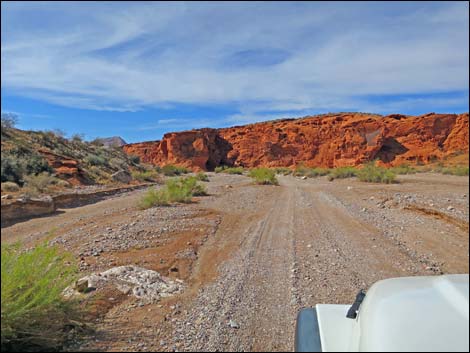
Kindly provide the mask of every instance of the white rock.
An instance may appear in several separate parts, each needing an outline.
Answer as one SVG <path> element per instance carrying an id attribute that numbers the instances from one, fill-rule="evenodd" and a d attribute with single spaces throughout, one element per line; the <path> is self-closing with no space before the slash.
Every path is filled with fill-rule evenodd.
<path id="1" fill-rule="evenodd" d="M 239 325 L 236 321 L 232 320 L 229 321 L 229 326 L 234 329 L 239 329 Z"/>

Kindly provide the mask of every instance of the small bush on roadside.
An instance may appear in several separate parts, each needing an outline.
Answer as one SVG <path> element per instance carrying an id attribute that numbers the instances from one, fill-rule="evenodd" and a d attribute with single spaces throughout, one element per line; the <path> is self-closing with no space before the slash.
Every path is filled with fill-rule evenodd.
<path id="1" fill-rule="evenodd" d="M 223 173 L 229 174 L 242 175 L 244 171 L 245 170 L 241 167 L 230 167 L 232 168 L 227 168 L 223 170 Z"/>
<path id="2" fill-rule="evenodd" d="M 157 171 L 151 170 L 148 170 L 144 171 L 132 171 L 131 174 L 133 179 L 142 182 L 156 182 L 160 181 L 160 176 Z"/>
<path id="3" fill-rule="evenodd" d="M 193 176 L 190 177 L 170 179 L 166 182 L 164 187 L 158 190 L 152 188 L 143 196 L 139 203 L 139 207 L 143 209 L 149 208 L 155 206 L 164 206 L 173 203 L 190 203 L 193 196 L 203 196 L 208 194 L 204 186 L 199 183 L 197 178 Z"/>
<path id="4" fill-rule="evenodd" d="M 169 197 L 168 193 L 166 189 L 162 189 L 158 190 L 154 188 L 151 188 L 146 192 L 140 200 L 138 206 L 142 209 L 146 209 L 150 208 L 154 206 L 166 206 L 170 204 Z"/>
<path id="5" fill-rule="evenodd" d="M 330 172 L 330 170 L 326 168 L 310 168 L 302 166 L 299 166 L 294 170 L 293 175 L 296 176 L 305 176 L 311 178 L 328 175 Z"/>
<path id="6" fill-rule="evenodd" d="M 243 167 L 232 167 L 226 166 L 222 165 L 224 166 L 219 166 L 214 169 L 215 172 L 218 173 L 222 173 L 233 174 L 242 175 L 244 171 Z"/>
<path id="7" fill-rule="evenodd" d="M 249 176 L 254 179 L 254 180 L 256 184 L 265 185 L 278 185 L 279 183 L 276 177 L 274 170 L 272 170 L 268 168 L 256 168 L 251 170 L 250 171 Z"/>
<path id="8" fill-rule="evenodd" d="M 276 174 L 285 175 L 289 175 L 293 173 L 292 170 L 286 167 L 277 167 L 273 169 Z"/>
<path id="9" fill-rule="evenodd" d="M 161 168 L 161 172 L 166 176 L 175 176 L 183 174 L 186 174 L 190 172 L 187 168 L 173 165 L 166 165 L 162 167 Z"/>
<path id="10" fill-rule="evenodd" d="M 348 178 L 349 178 L 357 176 L 357 174 L 358 170 L 354 167 L 339 167 L 331 170 L 329 174 L 329 180 Z"/>
<path id="11" fill-rule="evenodd" d="M 73 256 L 61 252 L 55 247 L 49 247 L 45 244 L 40 245 L 29 251 L 20 251 L 19 245 L 1 245 L 1 351 L 55 351 L 62 350 L 65 343 L 70 338 L 71 330 L 79 325 L 81 320 L 76 302 L 64 299 L 62 295 L 64 289 L 74 281 L 77 270 L 71 263 Z"/>
<path id="12" fill-rule="evenodd" d="M 358 179 L 361 181 L 366 182 L 383 183 L 388 184 L 396 182 L 396 174 L 392 170 L 382 167 L 377 167 L 373 162 L 366 165 L 361 169 L 357 173 Z"/>
<path id="13" fill-rule="evenodd" d="M 189 176 L 191 177 L 181 178 L 178 180 L 180 183 L 182 188 L 189 190 L 189 191 L 192 195 L 193 196 L 203 196 L 207 195 L 206 187 L 198 182 L 198 178 L 193 176 Z"/>
<path id="14" fill-rule="evenodd" d="M 448 167 L 438 167 L 435 172 L 441 173 L 447 175 L 464 176 L 468 176 L 469 174 L 469 167 L 467 166 L 452 166 Z"/>
<path id="15" fill-rule="evenodd" d="M 396 174 L 400 175 L 415 174 L 418 172 L 417 169 L 410 166 L 406 164 L 403 164 L 398 166 L 390 168 L 391 171 Z"/>
<path id="16" fill-rule="evenodd" d="M 208 175 L 202 172 L 200 172 L 196 174 L 196 178 L 200 181 L 208 182 L 209 181 L 209 177 L 207 176 Z"/>
<path id="17" fill-rule="evenodd" d="M 1 191 L 10 192 L 16 192 L 20 190 L 20 188 L 16 183 L 12 182 L 2 182 L 1 185 Z"/>

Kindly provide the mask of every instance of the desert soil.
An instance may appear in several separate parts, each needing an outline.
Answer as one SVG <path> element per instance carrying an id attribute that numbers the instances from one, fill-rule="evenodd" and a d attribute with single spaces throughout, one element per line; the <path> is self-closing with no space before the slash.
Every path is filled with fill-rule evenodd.
<path id="1" fill-rule="evenodd" d="M 29 220 L 1 229 L 2 242 L 23 241 L 28 246 L 45 239 L 62 246 L 74 254 L 84 275 L 116 266 L 133 264 L 157 271 L 166 276 L 184 281 L 186 287 L 182 293 L 153 304 L 144 304 L 135 298 L 110 289 L 90 294 L 97 332 L 85 342 L 70 349 L 112 351 L 292 351 L 296 314 L 299 309 L 319 303 L 351 303 L 359 289 L 366 289 L 376 281 L 390 277 L 463 273 L 469 273 L 469 223 L 468 178 L 433 174 L 401 175 L 399 184 L 385 185 L 362 183 L 353 179 L 328 181 L 324 178 L 302 180 L 291 176 L 279 176 L 280 186 L 254 186 L 246 176 L 210 174 L 210 182 L 206 183 L 210 196 L 198 198 L 191 204 L 140 210 L 135 206 L 144 191 L 134 191 L 79 208 L 63 210 L 53 216 Z"/>

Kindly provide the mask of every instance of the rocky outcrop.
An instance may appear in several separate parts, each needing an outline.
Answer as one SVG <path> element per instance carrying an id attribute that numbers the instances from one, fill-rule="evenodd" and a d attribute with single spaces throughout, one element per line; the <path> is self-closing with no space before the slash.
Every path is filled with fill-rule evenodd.
<path id="1" fill-rule="evenodd" d="M 288 119 L 220 129 L 203 129 L 164 134 L 163 140 L 124 145 L 123 150 L 129 154 L 138 155 L 142 161 L 156 165 L 177 164 L 197 170 L 210 170 L 219 165 L 233 165 L 247 167 L 266 166 L 270 167 L 303 165 L 325 167 L 333 167 L 357 165 L 377 159 L 386 165 L 395 165 L 405 163 L 427 163 L 442 159 L 452 154 L 463 152 L 468 153 L 469 139 L 468 133 L 469 123 L 469 113 L 459 115 L 451 114 L 436 114 L 432 113 L 420 116 L 408 116 L 396 114 L 387 116 L 357 113 L 340 113 L 294 119 Z"/>
<path id="2" fill-rule="evenodd" d="M 126 184 L 128 184 L 132 181 L 132 177 L 130 173 L 127 171 L 123 170 L 119 170 L 111 175 L 111 178 L 115 181 Z"/>
<path id="3" fill-rule="evenodd" d="M 77 160 L 71 159 L 52 152 L 48 150 L 44 149 L 39 149 L 38 151 L 47 161 L 50 166 L 54 169 L 54 173 L 59 177 L 67 180 L 72 185 L 90 184 L 92 183 L 87 177 L 84 171 L 81 169 Z"/>

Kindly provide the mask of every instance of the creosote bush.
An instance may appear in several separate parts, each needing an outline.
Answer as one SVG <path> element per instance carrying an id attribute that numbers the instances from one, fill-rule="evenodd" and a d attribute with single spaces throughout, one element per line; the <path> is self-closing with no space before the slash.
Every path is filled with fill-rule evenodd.
<path id="1" fill-rule="evenodd" d="M 357 172 L 357 176 L 360 181 L 366 182 L 383 183 L 388 184 L 397 182 L 396 179 L 396 174 L 390 169 L 385 168 L 376 166 L 374 162 L 370 162 Z"/>
<path id="2" fill-rule="evenodd" d="M 173 165 L 166 165 L 160 168 L 160 172 L 164 174 L 166 176 L 175 176 L 183 174 L 186 174 L 190 172 L 190 170 L 184 167 L 177 166 Z"/>
<path id="3" fill-rule="evenodd" d="M 274 170 L 267 168 L 257 168 L 250 170 L 249 175 L 253 179 L 256 184 L 265 185 L 278 185 L 279 183 L 276 177 L 275 172 Z"/>
<path id="4" fill-rule="evenodd" d="M 328 179 L 331 180 L 338 179 L 349 178 L 357 176 L 358 169 L 354 167 L 340 167 L 332 169 L 328 175 Z"/>
<path id="5" fill-rule="evenodd" d="M 231 174 L 242 175 L 244 171 L 243 167 L 235 167 L 223 166 L 219 166 L 214 169 L 214 171 L 217 173 L 222 173 Z"/>
<path id="6" fill-rule="evenodd" d="M 196 174 L 196 178 L 200 181 L 208 182 L 209 181 L 209 177 L 207 176 L 208 175 L 202 172 L 200 172 Z"/>
<path id="7" fill-rule="evenodd" d="M 151 170 L 148 170 L 144 171 L 132 171 L 131 174 L 133 179 L 142 182 L 159 182 L 161 179 L 161 177 L 157 171 Z"/>
<path id="8" fill-rule="evenodd" d="M 16 192 L 20 190 L 19 186 L 16 183 L 12 182 L 4 182 L 2 183 L 1 184 L 1 191 L 10 192 Z"/>
<path id="9" fill-rule="evenodd" d="M 177 178 L 167 180 L 164 187 L 158 190 L 153 188 L 146 192 L 139 202 L 139 207 L 142 209 L 146 209 L 155 206 L 166 206 L 175 203 L 187 203 L 191 202 L 193 196 L 202 196 L 207 195 L 206 187 L 200 184 L 197 178 L 193 176 L 189 176 L 191 177 Z"/>

